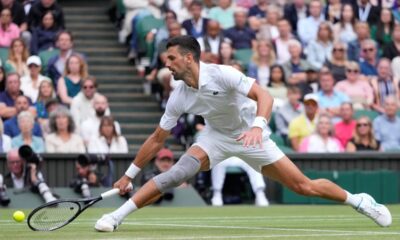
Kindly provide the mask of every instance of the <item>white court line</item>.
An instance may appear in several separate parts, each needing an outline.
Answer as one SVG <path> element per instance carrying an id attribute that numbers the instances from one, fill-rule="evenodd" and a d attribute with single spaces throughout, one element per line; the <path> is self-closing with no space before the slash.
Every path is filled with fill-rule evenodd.
<path id="1" fill-rule="evenodd" d="M 233 226 L 228 226 L 224 225 L 220 226 L 214 225 L 201 225 L 195 224 L 197 225 L 183 224 L 171 224 L 165 223 L 161 224 L 155 223 L 128 222 L 122 224 L 131 225 L 141 225 L 156 226 L 175 227 L 179 227 L 202 228 L 207 228 L 232 229 L 255 230 L 261 230 L 290 231 L 313 232 L 337 233 L 362 234 L 366 234 L 371 235 L 369 234 L 380 235 L 400 235 L 400 232 L 391 232 L 371 231 L 358 231 L 340 230 L 336 230 L 314 229 L 291 228 L 266 227 L 255 227 Z"/>

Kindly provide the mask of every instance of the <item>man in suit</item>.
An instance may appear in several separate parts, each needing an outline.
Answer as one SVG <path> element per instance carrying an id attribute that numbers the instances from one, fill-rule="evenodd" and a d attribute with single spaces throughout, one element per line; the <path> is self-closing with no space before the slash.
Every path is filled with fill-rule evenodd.
<path id="1" fill-rule="evenodd" d="M 206 32 L 206 30 L 208 19 L 201 16 L 203 8 L 203 6 L 201 2 L 196 0 L 190 4 L 189 9 L 190 12 L 193 18 L 185 20 L 182 24 L 182 27 L 186 30 L 187 34 L 192 36 L 196 38 L 204 36 Z"/>
<path id="2" fill-rule="evenodd" d="M 306 5 L 304 0 L 294 0 L 293 3 L 287 4 L 284 7 L 284 18 L 288 20 L 289 21 L 293 31 L 296 35 L 297 31 L 297 24 L 299 20 L 305 18 L 309 16 L 309 10 L 308 5 Z"/>
<path id="3" fill-rule="evenodd" d="M 356 18 L 363 22 L 368 22 L 369 25 L 376 25 L 380 18 L 380 7 L 376 6 L 373 6 L 370 2 L 370 0 L 359 0 L 357 8 L 355 11 Z"/>

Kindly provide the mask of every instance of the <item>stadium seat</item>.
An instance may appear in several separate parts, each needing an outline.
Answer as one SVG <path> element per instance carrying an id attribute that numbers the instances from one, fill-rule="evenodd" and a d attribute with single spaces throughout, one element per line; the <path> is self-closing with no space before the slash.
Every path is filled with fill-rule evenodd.
<path id="1" fill-rule="evenodd" d="M 8 58 L 8 52 L 9 52 L 8 48 L 0 48 L 0 59 L 3 65 L 4 65 Z"/>
<path id="2" fill-rule="evenodd" d="M 243 66 L 246 70 L 248 65 L 249 64 L 253 53 L 252 49 L 236 49 L 234 53 L 234 59 L 237 60 L 242 63 Z"/>
<path id="3" fill-rule="evenodd" d="M 272 132 L 272 133 L 276 132 L 277 128 L 276 130 L 275 115 L 274 117 L 275 113 L 276 112 L 271 112 L 271 115 L 269 121 L 269 126 Z"/>
<path id="4" fill-rule="evenodd" d="M 146 35 L 153 29 L 157 29 L 164 25 L 164 24 L 163 20 L 155 18 L 154 16 L 150 15 L 148 15 L 137 21 L 136 26 L 135 25 L 136 32 L 138 39 L 138 52 L 147 56 L 152 56 L 152 52 L 151 54 L 152 48 L 148 49 L 152 44 L 150 45 L 146 43 Z"/>
<path id="5" fill-rule="evenodd" d="M 356 110 L 354 113 L 354 118 L 357 119 L 362 116 L 368 116 L 371 121 L 375 119 L 379 114 L 379 113 L 373 110 Z"/>
<path id="6" fill-rule="evenodd" d="M 51 58 L 56 55 L 59 54 L 60 51 L 57 49 L 53 49 L 51 50 L 41 51 L 39 54 L 39 56 L 42 62 L 42 73 L 46 73 L 47 71 L 48 62 L 50 59 Z"/>

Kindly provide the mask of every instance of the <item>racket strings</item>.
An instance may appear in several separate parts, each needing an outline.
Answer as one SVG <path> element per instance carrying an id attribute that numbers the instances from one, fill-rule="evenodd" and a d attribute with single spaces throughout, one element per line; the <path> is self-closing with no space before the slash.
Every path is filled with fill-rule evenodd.
<path id="1" fill-rule="evenodd" d="M 30 224 L 35 230 L 46 231 L 50 231 L 58 228 L 63 226 L 69 222 L 70 220 L 74 218 L 76 214 L 80 211 L 80 205 L 76 202 L 72 202 L 67 201 L 63 202 L 59 202 L 45 207 L 40 209 L 31 216 L 30 220 Z"/>

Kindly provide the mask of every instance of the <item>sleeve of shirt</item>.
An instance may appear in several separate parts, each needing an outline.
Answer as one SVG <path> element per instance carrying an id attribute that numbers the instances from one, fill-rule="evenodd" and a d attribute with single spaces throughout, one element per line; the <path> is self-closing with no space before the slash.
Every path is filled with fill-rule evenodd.
<path id="1" fill-rule="evenodd" d="M 170 97 L 166 106 L 166 109 L 160 121 L 160 127 L 165 130 L 169 131 L 177 125 L 177 122 L 179 118 L 183 113 L 182 105 L 182 99 L 180 99 L 180 97 L 178 93 L 180 89 L 175 89 Z"/>
<path id="2" fill-rule="evenodd" d="M 379 118 L 376 118 L 373 122 L 373 128 L 375 139 L 381 142 L 382 138 L 379 130 L 381 128 L 377 127 L 380 125 L 379 120 Z"/>
<path id="3" fill-rule="evenodd" d="M 229 89 L 235 90 L 244 95 L 245 96 L 247 96 L 252 86 L 255 81 L 255 79 L 246 76 L 238 70 L 230 66 L 221 66 L 222 78 L 221 76 L 222 85 L 226 86 Z"/>

